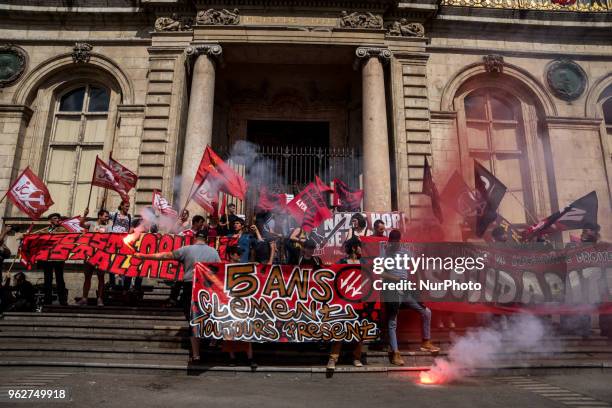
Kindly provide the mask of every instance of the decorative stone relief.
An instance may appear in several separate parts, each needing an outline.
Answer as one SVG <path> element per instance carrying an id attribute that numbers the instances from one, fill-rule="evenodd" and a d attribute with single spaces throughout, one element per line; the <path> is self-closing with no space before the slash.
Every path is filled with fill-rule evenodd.
<path id="1" fill-rule="evenodd" d="M 240 23 L 240 19 L 239 10 L 235 8 L 232 12 L 226 9 L 217 10 L 219 9 L 210 9 L 197 12 L 196 19 L 196 25 L 237 25 Z"/>
<path id="2" fill-rule="evenodd" d="M 550 63 L 546 70 L 546 77 L 547 83 L 554 95 L 560 99 L 567 101 L 572 101 L 578 99 L 584 92 L 586 88 L 587 77 L 585 72 L 578 64 L 571 60 L 567 59 L 560 59 Z"/>
<path id="3" fill-rule="evenodd" d="M 93 49 L 93 46 L 87 43 L 83 42 L 76 42 L 73 48 L 72 57 L 74 63 L 85 63 L 89 62 L 91 54 L 91 50 Z"/>
<path id="4" fill-rule="evenodd" d="M 394 21 L 394 22 L 387 26 L 387 34 L 391 36 L 416 37 L 424 37 L 425 31 L 423 25 L 419 23 L 408 23 L 406 19 L 403 18 L 398 21 Z"/>
<path id="5" fill-rule="evenodd" d="M 338 21 L 339 26 L 343 28 L 351 28 L 355 29 L 359 28 L 364 29 L 383 29 L 383 21 L 382 17 L 373 14 L 369 12 L 365 13 L 355 12 L 349 14 L 347 11 L 342 11 L 342 14 Z"/>
<path id="6" fill-rule="evenodd" d="M 27 55 L 24 50 L 9 43 L 8 45 L 0 46 L 0 87 L 5 87 L 17 81 L 25 70 L 27 62 Z"/>
<path id="7" fill-rule="evenodd" d="M 174 13 L 169 17 L 160 17 L 156 19 L 155 24 L 155 31 L 188 31 L 192 29 L 193 19 L 188 17 L 180 16 Z"/>
<path id="8" fill-rule="evenodd" d="M 490 54 L 483 57 L 485 69 L 488 73 L 503 73 L 504 60 L 501 55 L 494 54 Z"/>

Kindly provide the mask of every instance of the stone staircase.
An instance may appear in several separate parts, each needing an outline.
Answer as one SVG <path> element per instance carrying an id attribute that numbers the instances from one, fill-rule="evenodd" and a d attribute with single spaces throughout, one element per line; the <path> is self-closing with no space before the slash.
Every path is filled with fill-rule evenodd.
<path id="1" fill-rule="evenodd" d="M 243 367 L 229 367 L 227 354 L 222 352 L 219 346 L 209 347 L 204 339 L 202 347 L 202 366 L 189 366 L 189 328 L 180 308 L 162 307 L 169 294 L 169 287 L 161 286 L 148 291 L 137 306 L 124 306 L 113 300 L 106 307 L 88 306 L 47 306 L 39 313 L 8 312 L 0 317 L 0 366 L 61 366 L 115 369 L 184 371 L 188 369 L 228 371 L 247 369 Z M 587 339 L 577 336 L 549 336 L 539 349 L 524 353 L 520 357 L 499 355 L 503 365 L 509 367 L 587 366 L 592 367 L 612 367 L 612 341 L 595 333 Z M 326 344 L 275 344 L 254 344 L 255 355 L 260 371 L 324 371 L 329 348 Z M 425 369 L 433 363 L 434 356 L 418 351 L 418 332 L 403 332 L 400 338 L 411 339 L 400 346 L 407 366 L 400 368 L 390 366 L 386 351 L 373 345 L 366 347 L 365 359 L 367 364 L 362 371 L 348 366 L 339 366 L 340 371 L 352 372 L 356 371 L 379 372 Z M 439 356 L 445 356 L 451 344 L 451 337 L 448 331 L 433 330 L 432 338 L 442 349 Z M 456 330 L 454 335 L 460 335 L 462 330 Z M 339 363 L 349 363 L 348 357 Z M 90 304 L 95 304 L 95 299 L 90 299 Z"/>

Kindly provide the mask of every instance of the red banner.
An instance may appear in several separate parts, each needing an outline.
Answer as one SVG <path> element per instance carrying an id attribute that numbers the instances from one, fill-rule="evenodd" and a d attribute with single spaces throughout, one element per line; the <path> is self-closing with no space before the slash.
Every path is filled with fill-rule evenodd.
<path id="1" fill-rule="evenodd" d="M 191 325 L 198 337 L 255 342 L 361 341 L 373 340 L 378 336 L 376 298 L 371 286 L 371 280 L 361 274 L 359 266 L 351 265 L 335 265 L 316 270 L 292 266 L 245 264 L 197 264 L 194 276 Z"/>
<path id="2" fill-rule="evenodd" d="M 138 276 L 168 280 L 182 280 L 183 274 L 182 266 L 176 261 L 141 260 L 131 257 L 136 252 L 146 253 L 169 252 L 192 243 L 193 235 L 181 235 L 143 234 L 132 242 L 128 240 L 128 234 L 110 233 L 88 233 L 33 234 L 25 235 L 21 249 L 21 257 L 28 267 L 32 267 L 37 261 L 82 261 L 104 271 L 134 277 Z M 218 250 L 223 260 L 227 246 L 236 244 L 236 239 L 228 237 L 216 237 L 209 240 L 208 244 Z"/>

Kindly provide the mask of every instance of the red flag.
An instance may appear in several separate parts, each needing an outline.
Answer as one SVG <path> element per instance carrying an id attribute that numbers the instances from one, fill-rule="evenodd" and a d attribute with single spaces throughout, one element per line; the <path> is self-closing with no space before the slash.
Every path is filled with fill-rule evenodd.
<path id="1" fill-rule="evenodd" d="M 329 186 L 322 181 L 318 176 L 315 176 L 316 185 L 321 193 L 328 192 L 332 192 L 335 190 Z"/>
<path id="2" fill-rule="evenodd" d="M 157 210 L 162 214 L 168 216 L 174 217 L 178 217 L 178 213 L 168 202 L 161 194 L 161 192 L 155 189 L 153 192 L 152 204 L 153 208 Z"/>
<path id="3" fill-rule="evenodd" d="M 198 186 L 192 195 L 192 199 L 206 211 L 210 214 L 215 214 L 215 207 L 218 200 L 218 188 L 210 183 L 208 179 L 210 177 L 205 177 Z"/>
<path id="4" fill-rule="evenodd" d="M 41 215 L 49 209 L 54 203 L 45 184 L 27 167 L 18 177 L 13 183 L 6 194 L 11 201 L 22 211 L 28 215 L 31 219 L 39 219 Z"/>
<path id="5" fill-rule="evenodd" d="M 242 200 L 244 200 L 247 189 L 247 183 L 239 174 L 222 160 L 213 150 L 210 146 L 207 146 L 200 163 L 198 167 L 194 183 L 199 186 L 209 173 L 212 177 L 210 183 L 218 183 L 220 191 L 227 193 Z"/>
<path id="6" fill-rule="evenodd" d="M 119 182 L 125 186 L 125 190 L 128 192 L 133 188 L 135 188 L 138 178 L 136 174 L 121 164 L 110 157 L 108 162 L 109 166 L 115 174 Z"/>
<path id="7" fill-rule="evenodd" d="M 332 213 L 328 208 L 317 185 L 313 181 L 291 201 L 287 206 L 288 211 L 302 227 L 307 232 L 318 226 L 325 220 L 332 217 Z"/>
<path id="8" fill-rule="evenodd" d="M 335 177 L 334 182 L 334 196 L 333 205 L 337 207 L 341 207 L 349 210 L 350 211 L 358 209 L 361 207 L 361 203 L 363 196 L 363 190 L 357 190 L 353 192 L 349 189 L 348 185 L 341 180 Z"/>
<path id="9" fill-rule="evenodd" d="M 81 217 L 79 216 L 76 216 L 62 220 L 60 224 L 67 230 L 70 232 L 79 233 L 87 231 L 80 225 L 80 221 Z"/>
<path id="10" fill-rule="evenodd" d="M 286 198 L 285 194 L 275 194 L 270 192 L 265 186 L 261 186 L 259 190 L 259 199 L 256 205 L 256 209 L 260 211 L 271 211 L 275 209 L 284 209 L 286 206 Z"/>
<path id="11" fill-rule="evenodd" d="M 96 157 L 96 162 L 93 176 L 91 184 L 116 191 L 124 201 L 128 201 L 129 199 L 126 186 L 119 181 L 118 177 L 112 169 L 97 156 Z"/>

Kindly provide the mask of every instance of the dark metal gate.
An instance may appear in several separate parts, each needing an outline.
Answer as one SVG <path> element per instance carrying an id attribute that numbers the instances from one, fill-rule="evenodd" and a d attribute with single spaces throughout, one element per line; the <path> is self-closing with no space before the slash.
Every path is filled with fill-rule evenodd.
<path id="1" fill-rule="evenodd" d="M 249 190 L 254 190 L 264 186 L 271 192 L 290 194 L 295 195 L 318 176 L 328 184 L 335 178 L 341 179 L 353 189 L 360 188 L 360 177 L 362 169 L 360 152 L 356 149 L 351 147 L 331 148 L 300 146 L 258 146 L 255 158 L 247 165 L 232 162 L 231 157 L 227 148 L 218 149 L 234 168 L 248 180 L 251 186 Z M 245 204 L 250 207 L 249 203 Z"/>

